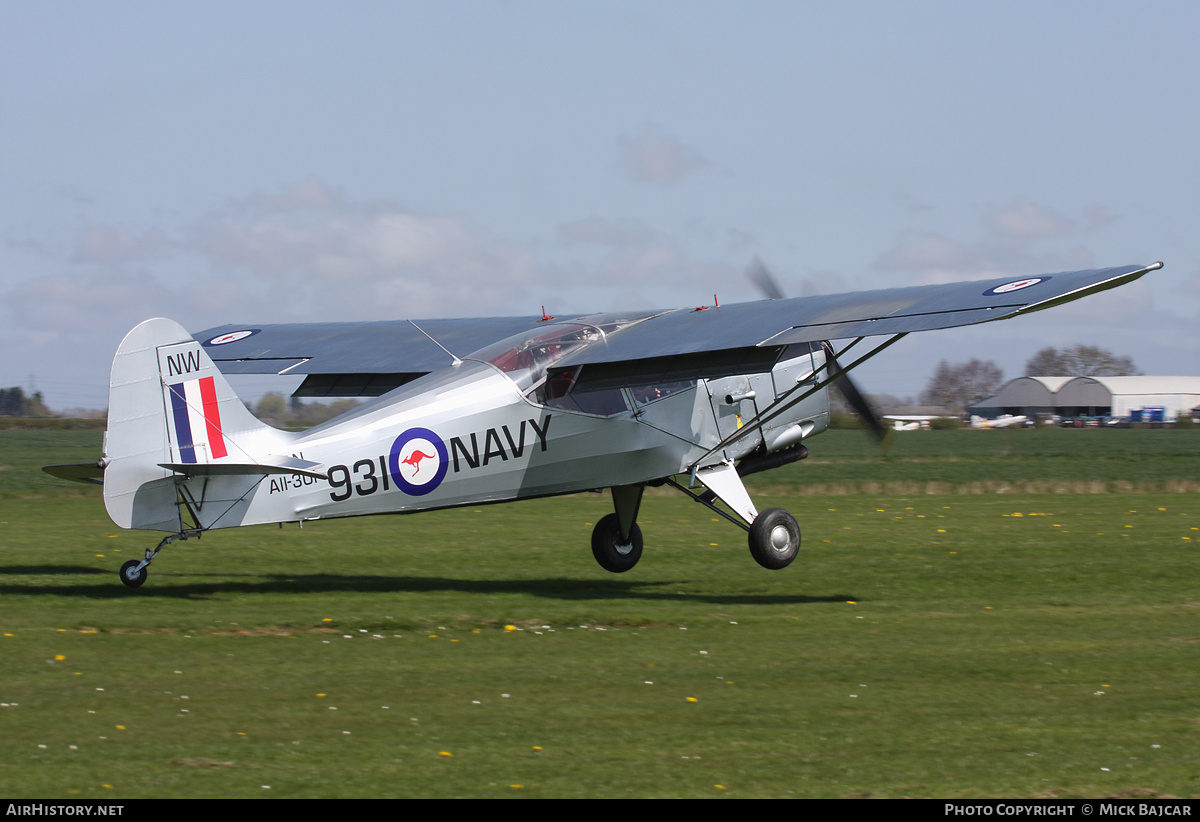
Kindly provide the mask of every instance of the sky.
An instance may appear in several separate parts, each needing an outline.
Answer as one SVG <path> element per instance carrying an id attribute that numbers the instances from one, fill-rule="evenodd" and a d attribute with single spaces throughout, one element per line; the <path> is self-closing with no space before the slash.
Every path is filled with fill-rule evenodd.
<path id="1" fill-rule="evenodd" d="M 196 331 L 221 324 L 519 315 L 676 307 L 760 299 L 743 272 L 756 254 L 794 296 L 1165 261 L 1165 268 L 1119 289 L 1017 320 L 911 335 L 856 372 L 863 391 L 916 397 L 940 360 L 993 359 L 1011 380 L 1038 349 L 1085 343 L 1131 357 L 1144 374 L 1200 375 L 1200 55 L 1194 45 L 1200 10 L 1195 2 L 708 2 L 704 0 L 452 0 L 368 2 L 0 0 L 0 385 L 41 392 L 51 409 L 105 408 L 110 360 L 124 333 L 146 317 L 167 316 Z"/>

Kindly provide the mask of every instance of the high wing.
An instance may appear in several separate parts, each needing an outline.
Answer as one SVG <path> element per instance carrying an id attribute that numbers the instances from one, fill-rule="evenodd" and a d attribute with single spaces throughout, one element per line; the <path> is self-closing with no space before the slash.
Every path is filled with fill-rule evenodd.
<path id="1" fill-rule="evenodd" d="M 584 366 L 585 381 L 598 388 L 601 384 L 635 384 L 640 380 L 745 373 L 760 365 L 767 371 L 784 346 L 948 328 L 1004 319 L 1041 310 L 1130 282 L 1163 265 L 1159 263 L 1049 274 L 1019 279 L 1006 278 L 736 304 L 704 309 L 688 308 L 623 316 L 616 331 L 606 335 L 604 345 L 589 345 L 556 363 L 561 368 Z M 549 318 L 526 317 L 217 327 L 195 334 L 222 372 L 307 375 L 297 394 L 304 396 L 374 396 L 446 365 L 498 340 L 535 329 Z M 556 319 L 560 321 L 595 322 L 596 316 Z"/>

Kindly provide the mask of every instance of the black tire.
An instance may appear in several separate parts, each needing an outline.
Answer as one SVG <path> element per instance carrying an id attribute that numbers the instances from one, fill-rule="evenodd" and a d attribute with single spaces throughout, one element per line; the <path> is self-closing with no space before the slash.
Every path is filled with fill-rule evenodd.
<path id="1" fill-rule="evenodd" d="M 634 567 L 640 559 L 643 548 L 642 536 L 638 525 L 634 522 L 627 541 L 622 541 L 618 516 L 614 513 L 606 516 L 597 523 L 592 536 L 592 551 L 597 562 L 605 569 L 614 573 L 622 573 Z"/>
<path id="2" fill-rule="evenodd" d="M 141 586 L 145 581 L 147 577 L 148 568 L 144 567 L 139 570 L 135 570 L 140 563 L 138 560 L 131 560 L 122 565 L 119 575 L 123 584 L 130 588 L 136 588 Z"/>
<path id="3" fill-rule="evenodd" d="M 757 563 L 766 568 L 773 570 L 781 569 L 791 564 L 798 554 L 801 543 L 801 533 L 795 518 L 783 509 L 772 508 L 763 511 L 755 518 L 749 533 L 749 546 L 751 554 Z"/>

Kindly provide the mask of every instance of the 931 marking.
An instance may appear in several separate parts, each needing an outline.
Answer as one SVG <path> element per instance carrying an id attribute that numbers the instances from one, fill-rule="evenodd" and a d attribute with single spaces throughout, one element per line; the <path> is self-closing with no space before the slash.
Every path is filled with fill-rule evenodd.
<path id="1" fill-rule="evenodd" d="M 361 496 L 368 496 L 380 490 L 387 491 L 391 488 L 387 468 L 387 455 L 380 455 L 377 460 L 363 459 L 355 462 L 351 469 L 344 465 L 335 465 L 330 468 L 328 478 L 332 490 L 330 496 L 333 501 L 344 501 L 356 493 Z M 353 482 L 356 477 L 359 482 Z"/>

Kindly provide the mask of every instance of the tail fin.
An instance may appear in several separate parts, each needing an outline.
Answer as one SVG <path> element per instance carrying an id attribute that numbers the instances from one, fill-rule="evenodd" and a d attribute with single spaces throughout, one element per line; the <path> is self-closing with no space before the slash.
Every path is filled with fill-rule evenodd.
<path id="1" fill-rule="evenodd" d="M 179 324 L 167 319 L 146 320 L 128 333 L 118 348 L 111 372 L 103 493 L 110 518 L 121 527 L 177 532 L 184 530 L 181 507 L 177 504 L 177 480 L 189 474 L 250 473 L 260 464 L 279 461 L 269 454 L 286 453 L 292 436 L 261 423 L 249 412 L 204 350 Z M 262 474 L 279 470 L 264 466 Z"/>

